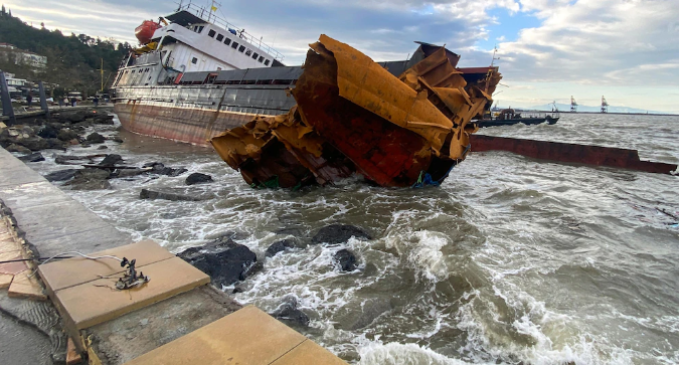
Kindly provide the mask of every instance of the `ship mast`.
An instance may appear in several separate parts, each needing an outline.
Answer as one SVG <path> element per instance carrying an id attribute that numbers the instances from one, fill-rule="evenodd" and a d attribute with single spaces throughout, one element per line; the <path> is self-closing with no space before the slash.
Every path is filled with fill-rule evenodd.
<path id="1" fill-rule="evenodd" d="M 575 113 L 577 110 L 578 105 L 575 100 L 572 94 L 571 99 L 571 107 L 570 111 Z"/>
<path id="2" fill-rule="evenodd" d="M 603 113 L 607 113 L 608 111 L 608 106 L 609 106 L 603 94 L 601 102 L 601 112 Z"/>

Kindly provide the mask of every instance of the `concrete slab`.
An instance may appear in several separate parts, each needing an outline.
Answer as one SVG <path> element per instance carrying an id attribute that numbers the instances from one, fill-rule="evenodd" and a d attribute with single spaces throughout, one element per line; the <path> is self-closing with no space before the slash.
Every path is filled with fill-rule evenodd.
<path id="1" fill-rule="evenodd" d="M 42 182 L 46 181 L 42 176 L 34 172 L 33 174 L 27 174 L 25 168 L 29 168 L 25 166 L 22 167 L 18 166 L 14 167 L 14 166 L 5 167 L 0 161 L 0 166 L 2 166 L 2 174 L 0 174 L 0 188 L 15 186 L 30 183 Z"/>
<path id="2" fill-rule="evenodd" d="M 26 232 L 30 231 L 32 236 L 36 238 L 45 237 L 57 237 L 93 229 L 111 226 L 94 213 L 86 209 L 79 203 L 73 200 L 63 202 L 27 207 L 20 206 L 12 208 L 12 213 L 22 229 Z"/>
<path id="3" fill-rule="evenodd" d="M 142 309 L 127 314 L 115 319 L 81 331 L 81 336 L 92 341 L 90 352 L 97 355 L 97 359 L 103 365 L 121 365 L 213 322 L 241 308 L 239 304 L 232 300 L 222 292 L 210 285 L 206 285 Z"/>
<path id="4" fill-rule="evenodd" d="M 179 364 L 197 364 L 208 365 L 215 364 L 266 365 L 271 364 L 285 354 L 308 339 L 254 306 L 248 306 L 221 319 L 127 363 L 131 365 L 162 364 L 168 365 Z"/>
<path id="5" fill-rule="evenodd" d="M 0 289 L 4 289 L 9 287 L 14 276 L 13 274 L 0 274 Z"/>
<path id="6" fill-rule="evenodd" d="M 41 257 L 51 257 L 58 254 L 70 251 L 78 251 L 86 254 L 131 243 L 131 237 L 127 234 L 119 231 L 112 226 L 102 226 L 94 229 L 88 229 L 84 231 L 74 232 L 60 236 L 51 237 L 40 232 L 26 231 L 26 240 L 33 244 L 38 250 Z M 83 228 L 79 226 L 65 228 L 69 231 L 75 231 Z"/>
<path id="7" fill-rule="evenodd" d="M 149 282 L 140 287 L 127 290 L 119 290 L 115 289 L 116 278 L 101 279 L 70 287 L 54 292 L 53 299 L 58 305 L 66 321 L 79 329 L 87 328 L 118 317 L 122 315 L 174 296 L 210 282 L 209 276 L 177 257 L 138 267 L 138 272 L 142 272 L 150 278 Z"/>
<path id="8" fill-rule="evenodd" d="M 20 298 L 26 298 L 36 300 L 47 300 L 47 296 L 44 294 L 42 285 L 34 274 L 32 270 L 27 270 L 15 275 L 8 290 L 9 297 Z"/>
<path id="9" fill-rule="evenodd" d="M 41 205 L 72 201 L 72 198 L 63 193 L 59 188 L 47 181 L 39 181 L 41 182 L 29 183 L 17 186 L 0 188 L 0 197 L 6 204 L 17 207 L 27 208 Z"/>
<path id="10" fill-rule="evenodd" d="M 112 258 L 106 258 L 94 260 L 79 257 L 70 259 L 55 261 L 39 266 L 38 273 L 50 291 L 56 291 L 73 286 L 100 279 L 107 276 L 121 274 L 125 269 L 120 265 L 120 261 Z M 156 262 L 176 257 L 151 239 L 143 241 L 89 254 L 93 257 L 112 256 L 120 258 L 126 257 L 130 260 L 135 259 L 137 268 Z"/>
<path id="11" fill-rule="evenodd" d="M 310 340 L 307 340 L 284 355 L 272 363 L 271 365 L 346 365 L 348 364 L 327 350 Z"/>

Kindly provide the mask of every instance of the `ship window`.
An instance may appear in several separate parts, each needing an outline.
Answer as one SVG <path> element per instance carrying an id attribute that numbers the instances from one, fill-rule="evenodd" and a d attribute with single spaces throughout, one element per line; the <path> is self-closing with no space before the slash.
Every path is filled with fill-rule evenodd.
<path id="1" fill-rule="evenodd" d="M 261 64 L 262 63 L 264 59 L 264 57 L 260 56 L 258 60 Z"/>
<path id="2" fill-rule="evenodd" d="M 239 49 L 239 51 L 243 53 L 245 50 L 246 49 L 245 46 L 240 46 Z"/>
<path id="3" fill-rule="evenodd" d="M 229 45 L 230 45 L 231 41 L 229 38 L 227 38 L 224 40 L 224 44 Z"/>
<path id="4" fill-rule="evenodd" d="M 221 42 L 223 40 L 224 36 L 222 34 L 218 34 L 216 38 L 216 40 Z"/>
<path id="5" fill-rule="evenodd" d="M 245 53 L 248 57 L 249 56 L 252 54 L 252 51 L 248 49 Z"/>
<path id="6" fill-rule="evenodd" d="M 238 47 L 238 43 L 237 42 L 233 42 L 231 47 L 235 49 L 239 48 Z"/>
<path id="7" fill-rule="evenodd" d="M 264 61 L 264 64 L 268 66 L 270 62 L 268 59 Z"/>
<path id="8" fill-rule="evenodd" d="M 259 55 L 257 53 L 253 53 L 252 57 L 253 59 L 257 59 Z"/>
<path id="9" fill-rule="evenodd" d="M 196 32 L 201 33 L 204 28 L 204 26 L 199 26 L 198 29 L 198 31 Z"/>
<path id="10" fill-rule="evenodd" d="M 191 64 L 196 64 L 197 62 L 197 58 L 195 57 L 193 57 L 191 61 L 193 63 Z"/>
<path id="11" fill-rule="evenodd" d="M 214 37 L 216 33 L 215 31 L 211 29 L 208 34 L 209 37 Z"/>

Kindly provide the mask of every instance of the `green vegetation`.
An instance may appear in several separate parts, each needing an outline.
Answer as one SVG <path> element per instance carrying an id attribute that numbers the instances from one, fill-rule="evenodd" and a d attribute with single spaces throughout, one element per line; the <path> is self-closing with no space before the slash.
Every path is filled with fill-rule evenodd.
<path id="1" fill-rule="evenodd" d="M 47 67 L 43 70 L 37 70 L 22 62 L 16 63 L 12 50 L 0 48 L 0 69 L 8 72 L 15 73 L 17 78 L 23 78 L 33 81 L 43 81 L 60 85 L 58 93 L 66 91 L 80 91 L 86 96 L 92 95 L 100 89 L 100 65 L 103 58 L 104 80 L 108 80 L 105 89 L 110 86 L 121 61 L 131 47 L 127 42 L 122 44 L 90 37 L 84 34 L 65 36 L 58 30 L 50 31 L 42 24 L 40 29 L 31 26 L 14 17 L 2 6 L 0 13 L 0 43 L 9 43 L 20 49 L 30 51 L 47 57 Z"/>

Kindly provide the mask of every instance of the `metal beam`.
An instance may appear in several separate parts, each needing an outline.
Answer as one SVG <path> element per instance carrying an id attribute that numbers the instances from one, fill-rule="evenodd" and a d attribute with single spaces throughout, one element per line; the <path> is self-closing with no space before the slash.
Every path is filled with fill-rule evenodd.
<path id="1" fill-rule="evenodd" d="M 0 93 L 2 103 L 3 115 L 4 116 L 8 117 L 10 123 L 12 124 L 16 123 L 14 112 L 12 105 L 7 83 L 4 73 L 0 69 Z"/>
<path id="2" fill-rule="evenodd" d="M 47 103 L 45 89 L 42 81 L 40 81 L 39 84 L 39 89 L 40 101 L 41 109 L 44 111 L 46 116 L 49 116 L 49 112 Z"/>

